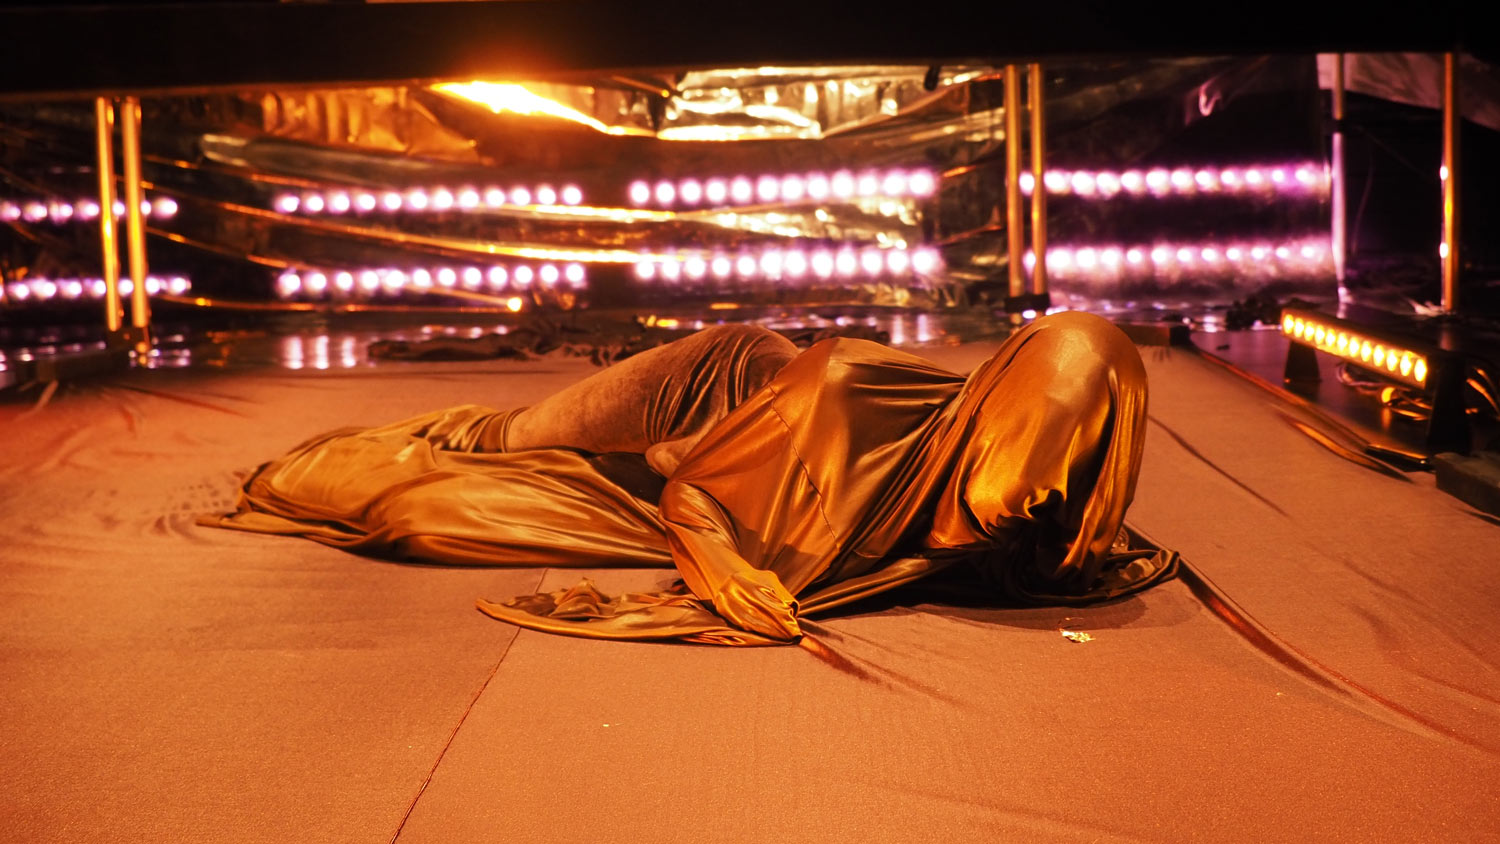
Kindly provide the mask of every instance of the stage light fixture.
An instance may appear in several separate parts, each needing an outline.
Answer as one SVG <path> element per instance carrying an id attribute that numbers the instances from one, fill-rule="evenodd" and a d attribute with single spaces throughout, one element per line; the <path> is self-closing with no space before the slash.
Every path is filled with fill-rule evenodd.
<path id="1" fill-rule="evenodd" d="M 34 277 L 0 284 L 0 305 L 11 305 L 32 302 L 95 300 L 104 298 L 107 286 L 103 279 L 90 277 L 72 277 L 58 278 Z M 180 297 L 191 291 L 191 281 L 183 276 L 167 276 L 149 275 L 146 280 L 145 289 L 149 295 L 158 295 L 164 292 Z M 119 279 L 117 289 L 122 297 L 127 297 L 133 292 L 134 284 L 130 278 Z"/>
<path id="2" fill-rule="evenodd" d="M 527 264 L 454 267 L 378 268 L 346 269 L 327 271 L 317 269 L 287 270 L 277 277 L 274 290 L 281 299 L 352 298 L 380 294 L 398 295 L 406 291 L 424 293 L 460 289 L 497 293 L 502 291 L 527 289 L 536 279 L 545 290 L 563 287 L 575 291 L 587 288 L 587 271 L 581 263 L 571 262 L 566 264 L 544 263 L 533 267 Z M 167 280 L 168 289 L 175 293 L 174 280 Z"/>
<path id="3" fill-rule="evenodd" d="M 415 187 L 404 191 L 388 190 L 377 192 L 344 188 L 281 194 L 273 198 L 271 207 L 280 213 L 308 215 L 387 212 L 443 213 L 455 210 L 472 211 L 480 208 L 577 206 L 583 202 L 582 190 L 573 184 L 559 188 L 547 184 L 532 186 L 515 186 L 508 190 L 493 186 L 480 190 L 470 185 Z M 169 199 L 157 199 L 152 212 L 159 216 L 169 216 L 176 212 L 176 203 Z M 631 187 L 632 201 L 636 200 L 641 189 L 646 194 L 636 204 L 649 202 L 650 186 L 640 183 Z"/>

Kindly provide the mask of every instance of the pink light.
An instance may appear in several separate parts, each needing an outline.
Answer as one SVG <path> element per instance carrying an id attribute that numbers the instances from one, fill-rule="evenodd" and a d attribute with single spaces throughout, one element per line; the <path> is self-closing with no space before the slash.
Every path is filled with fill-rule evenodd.
<path id="1" fill-rule="evenodd" d="M 1319 249 L 1312 245 L 1304 245 L 1300 251 L 1302 257 L 1309 260 L 1316 259 L 1319 255 Z"/>
<path id="2" fill-rule="evenodd" d="M 483 283 L 483 273 L 476 267 L 466 267 L 461 274 L 461 281 L 464 288 L 471 290 L 478 289 Z"/>
<path id="3" fill-rule="evenodd" d="M 1218 250 L 1212 247 L 1206 247 L 1201 250 L 1201 257 L 1206 263 L 1213 264 L 1218 262 L 1220 257 Z"/>
<path id="4" fill-rule="evenodd" d="M 812 270 L 815 276 L 822 279 L 830 278 L 833 274 L 835 267 L 834 255 L 826 249 L 820 249 L 813 253 L 810 261 Z"/>
<path id="5" fill-rule="evenodd" d="M 1208 170 L 1199 170 L 1194 176 L 1194 181 L 1199 189 L 1210 192 L 1215 191 L 1219 188 L 1219 181 L 1216 173 Z"/>
<path id="6" fill-rule="evenodd" d="M 22 216 L 26 221 L 33 222 L 37 222 L 48 217 L 48 209 L 44 204 L 37 202 L 29 202 L 23 207 Z"/>
<path id="7" fill-rule="evenodd" d="M 873 276 L 879 275 L 884 267 L 884 259 L 879 249 L 867 248 L 860 253 L 860 266 L 862 270 L 866 275 Z"/>
<path id="8" fill-rule="evenodd" d="M 791 278 L 800 278 L 808 272 L 808 260 L 805 254 L 799 250 L 790 250 L 785 255 L 783 264 L 786 274 Z"/>
<path id="9" fill-rule="evenodd" d="M 568 206 L 576 206 L 581 204 L 583 200 L 583 193 L 579 187 L 572 185 L 568 185 L 563 188 L 560 195 L 563 205 Z"/>
<path id="10" fill-rule="evenodd" d="M 430 198 L 425 190 L 418 188 L 407 191 L 406 198 L 406 205 L 415 210 L 420 211 L 426 210 L 429 206 L 431 202 Z"/>
<path id="11" fill-rule="evenodd" d="M 1244 174 L 1245 183 L 1252 187 L 1257 187 L 1263 184 L 1265 180 L 1265 176 L 1259 168 L 1247 168 Z"/>
<path id="12" fill-rule="evenodd" d="M 173 276 L 168 283 L 168 288 L 171 293 L 175 295 L 184 295 L 191 289 L 191 283 L 187 278 L 182 276 Z"/>
<path id="13" fill-rule="evenodd" d="M 400 270 L 387 270 L 382 280 L 383 287 L 392 293 L 403 289 L 407 286 L 409 280 L 407 274 Z"/>
<path id="14" fill-rule="evenodd" d="M 1242 260 L 1243 256 L 1243 250 L 1239 247 L 1233 247 L 1233 246 L 1226 249 L 1225 254 L 1226 259 L 1232 262 L 1238 262 Z"/>
<path id="15" fill-rule="evenodd" d="M 880 187 L 885 196 L 896 197 L 903 195 L 907 191 L 908 183 L 906 175 L 900 171 L 890 171 L 885 176 Z"/>
<path id="16" fill-rule="evenodd" d="M 662 261 L 660 269 L 660 273 L 663 280 L 674 283 L 680 280 L 682 268 L 678 260 L 674 258 L 667 258 Z"/>
<path id="17" fill-rule="evenodd" d="M 849 248 L 839 249 L 835 257 L 835 268 L 838 275 L 842 277 L 852 277 L 857 273 L 859 266 L 859 259 L 855 252 Z"/>
<path id="18" fill-rule="evenodd" d="M 56 284 L 46 279 L 42 279 L 33 283 L 32 289 L 38 299 L 45 300 L 52 298 L 58 291 Z"/>
<path id="19" fill-rule="evenodd" d="M 528 206 L 532 204 L 532 196 L 530 191 L 524 187 L 513 187 L 509 194 L 510 201 L 513 205 L 520 206 Z"/>
<path id="20" fill-rule="evenodd" d="M 445 188 L 439 187 L 433 191 L 431 198 L 433 209 L 437 211 L 445 211 L 451 209 L 454 205 L 456 200 L 452 192 Z"/>
<path id="21" fill-rule="evenodd" d="M 735 263 L 737 276 L 746 279 L 754 277 L 758 268 L 758 265 L 754 257 L 747 254 L 739 256 Z"/>
<path id="22" fill-rule="evenodd" d="M 1050 193 L 1062 194 L 1067 193 L 1069 185 L 1069 179 L 1068 175 L 1065 171 L 1053 170 L 1049 170 L 1044 175 L 1043 179 L 1046 190 Z"/>
<path id="23" fill-rule="evenodd" d="M 1138 248 L 1132 248 L 1126 251 L 1125 257 L 1127 262 L 1133 265 L 1139 265 L 1144 262 L 1145 256 L 1142 250 Z"/>
<path id="24" fill-rule="evenodd" d="M 1120 192 L 1122 186 L 1120 179 L 1116 174 L 1107 171 L 1099 173 L 1096 181 L 1100 194 L 1106 198 L 1111 197 Z"/>
<path id="25" fill-rule="evenodd" d="M 558 194 L 556 190 L 549 185 L 542 185 L 537 188 L 535 194 L 535 198 L 538 205 L 545 206 L 553 206 L 557 204 L 558 198 Z"/>
<path id="26" fill-rule="evenodd" d="M 91 220 L 99 217 L 100 208 L 99 204 L 91 200 L 87 200 L 80 204 L 79 213 L 81 218 L 85 220 Z"/>
<path id="27" fill-rule="evenodd" d="M 823 200 L 827 198 L 832 190 L 828 176 L 822 173 L 811 173 L 806 180 L 806 193 L 813 200 Z"/>
<path id="28" fill-rule="evenodd" d="M 380 274 L 373 270 L 367 269 L 359 272 L 358 277 L 358 283 L 361 290 L 367 293 L 375 291 L 380 285 Z"/>
<path id="29" fill-rule="evenodd" d="M 528 266 L 522 265 L 516 267 L 512 273 L 512 279 L 514 284 L 517 288 L 524 289 L 530 286 L 534 278 L 534 271 Z"/>
<path id="30" fill-rule="evenodd" d="M 780 251 L 776 249 L 769 249 L 762 253 L 759 262 L 759 268 L 762 274 L 768 277 L 775 278 L 780 276 L 782 268 L 782 256 Z"/>
<path id="31" fill-rule="evenodd" d="M 70 279 L 59 282 L 59 290 L 64 298 L 73 299 L 79 298 L 84 292 L 84 284 L 77 280 Z"/>
<path id="32" fill-rule="evenodd" d="M 354 196 L 354 206 L 359 211 L 365 213 L 375 210 L 379 202 L 378 198 L 374 194 L 367 192 L 360 192 Z"/>
<path id="33" fill-rule="evenodd" d="M 10 297 L 19 300 L 25 300 L 30 297 L 31 291 L 26 285 L 18 283 L 12 283 L 7 287 Z"/>
<path id="34" fill-rule="evenodd" d="M 880 182 L 878 175 L 873 172 L 866 172 L 861 174 L 857 177 L 856 184 L 856 193 L 861 196 L 865 197 L 874 196 L 879 192 Z"/>
<path id="35" fill-rule="evenodd" d="M 793 202 L 800 200 L 806 193 L 806 183 L 802 176 L 794 175 L 788 175 L 781 181 L 781 194 L 784 201 Z"/>
<path id="36" fill-rule="evenodd" d="M 19 219 L 22 213 L 20 207 L 10 202 L 0 203 L 0 220 L 11 221 Z"/>
<path id="37" fill-rule="evenodd" d="M 575 289 L 582 288 L 586 282 L 586 271 L 582 264 L 578 263 L 569 263 L 564 268 L 563 273 L 565 280 Z"/>
<path id="38" fill-rule="evenodd" d="M 1113 270 L 1117 270 L 1121 264 L 1123 255 L 1122 250 L 1116 247 L 1109 247 L 1100 251 L 1100 260 L 1103 265 Z"/>
<path id="39" fill-rule="evenodd" d="M 457 284 L 458 278 L 456 271 L 449 267 L 439 268 L 435 275 L 436 280 L 439 286 L 446 288 L 452 288 Z"/>
<path id="40" fill-rule="evenodd" d="M 1309 167 L 1298 167 L 1295 172 L 1295 177 L 1298 182 L 1305 186 L 1313 186 L 1317 180 L 1316 177 Z"/>
<path id="41" fill-rule="evenodd" d="M 1291 250 L 1285 246 L 1280 246 L 1275 249 L 1275 254 L 1278 259 L 1286 260 L 1291 257 Z"/>
<path id="42" fill-rule="evenodd" d="M 282 298 L 288 298 L 295 295 L 300 291 L 302 286 L 300 277 L 294 273 L 288 272 L 282 274 L 277 281 L 277 291 Z"/>
<path id="43" fill-rule="evenodd" d="M 727 256 L 721 255 L 716 255 L 710 263 L 711 271 L 714 277 L 721 280 L 729 277 L 733 269 L 733 262 Z"/>
<path id="44" fill-rule="evenodd" d="M 725 201 L 728 196 L 728 185 L 721 179 L 715 178 L 707 181 L 704 187 L 704 196 L 708 203 L 712 205 L 720 205 Z"/>
<path id="45" fill-rule="evenodd" d="M 1160 265 L 1167 264 L 1171 259 L 1171 251 L 1163 246 L 1157 246 L 1151 249 L 1150 256 L 1153 264 Z"/>
<path id="46" fill-rule="evenodd" d="M 688 279 L 696 281 L 704 278 L 707 272 L 707 263 L 703 258 L 696 256 L 692 256 L 685 260 L 683 264 L 683 270 L 684 274 Z"/>
<path id="47" fill-rule="evenodd" d="M 1185 247 L 1180 247 L 1176 252 L 1176 258 L 1178 262 L 1185 265 L 1189 265 L 1193 263 L 1196 257 L 1195 253 L 1191 248 Z"/>
<path id="48" fill-rule="evenodd" d="M 937 180 L 932 172 L 924 170 L 919 170 L 911 172 L 908 183 L 908 188 L 911 194 L 918 197 L 925 197 L 930 196 L 937 191 Z"/>
<path id="49" fill-rule="evenodd" d="M 427 290 L 432 287 L 433 281 L 431 272 L 425 269 L 415 269 L 410 274 L 410 283 L 413 288 L 420 290 Z"/>
<path id="50" fill-rule="evenodd" d="M 484 204 L 491 208 L 499 208 L 505 204 L 505 192 L 497 187 L 484 188 Z M 646 192 L 649 198 L 651 189 L 647 187 Z"/>
<path id="51" fill-rule="evenodd" d="M 1184 168 L 1180 168 L 1171 172 L 1170 180 L 1174 189 L 1185 192 L 1191 190 L 1194 185 L 1194 174 L 1189 170 Z"/>
<path id="52" fill-rule="evenodd" d="M 1171 177 L 1168 171 L 1161 169 L 1153 169 L 1148 172 L 1145 177 L 1146 184 L 1149 190 L 1155 194 L 1160 194 L 1167 191 L 1171 182 Z"/>
<path id="53" fill-rule="evenodd" d="M 759 200 L 763 202 L 770 202 L 775 200 L 780 190 L 780 183 L 775 177 L 767 175 L 759 178 L 756 183 L 756 195 Z"/>
<path id="54" fill-rule="evenodd" d="M 1030 172 L 1024 172 L 1020 175 L 1019 182 L 1020 188 L 1023 194 L 1028 195 L 1034 192 L 1035 186 L 1035 176 Z"/>
<path id="55" fill-rule="evenodd" d="M 886 255 L 886 269 L 891 273 L 895 275 L 904 275 L 910 268 L 910 257 L 905 249 L 892 249 Z"/>
<path id="56" fill-rule="evenodd" d="M 629 200 L 633 204 L 638 206 L 647 204 L 650 201 L 652 193 L 650 186 L 645 181 L 637 181 L 630 184 L 628 191 Z"/>
<path id="57" fill-rule="evenodd" d="M 1241 175 L 1237 169 L 1224 169 L 1219 175 L 1219 179 L 1224 186 L 1232 190 L 1238 189 L 1242 184 L 1243 180 Z"/>
<path id="58" fill-rule="evenodd" d="M 345 271 L 337 271 L 333 277 L 333 286 L 340 292 L 347 293 L 353 290 L 355 286 L 355 280 L 352 273 Z"/>
<path id="59" fill-rule="evenodd" d="M 855 192 L 857 187 L 854 175 L 845 169 L 834 173 L 830 181 L 832 195 L 837 199 L 844 200 L 851 198 Z"/>
<path id="60" fill-rule="evenodd" d="M 1125 171 L 1120 178 L 1121 186 L 1130 193 L 1137 194 L 1143 192 L 1145 188 L 1145 178 L 1141 172 L 1136 170 Z"/>
<path id="61" fill-rule="evenodd" d="M 676 200 L 676 191 L 674 186 L 668 181 L 661 181 L 655 187 L 653 194 L 655 200 L 658 205 L 665 206 L 670 206 Z"/>
<path id="62" fill-rule="evenodd" d="M 74 207 L 70 204 L 65 202 L 61 202 L 56 204 L 51 208 L 51 212 L 54 219 L 60 222 L 70 219 L 74 213 Z"/>
<path id="63" fill-rule="evenodd" d="M 284 214 L 291 214 L 296 213 L 300 201 L 289 193 L 285 193 L 280 196 L 276 197 L 275 205 L 277 210 Z"/>
<path id="64" fill-rule="evenodd" d="M 1096 181 L 1093 175 L 1084 171 L 1074 172 L 1070 180 L 1070 186 L 1073 192 L 1081 196 L 1091 196 L 1095 193 L 1096 185 Z"/>
<path id="65" fill-rule="evenodd" d="M 341 192 L 337 192 L 330 195 L 327 199 L 327 208 L 330 212 L 338 214 L 346 213 L 350 210 L 352 203 L 350 196 L 346 193 Z"/>
<path id="66" fill-rule="evenodd" d="M 122 217 L 125 213 L 125 206 L 122 200 L 115 200 L 112 204 L 113 217 Z"/>
<path id="67" fill-rule="evenodd" d="M 488 283 L 491 289 L 497 291 L 502 289 L 506 286 L 508 279 L 508 273 L 506 267 L 502 265 L 492 265 L 486 274 Z M 637 273 L 639 274 L 641 268 L 641 264 L 637 264 Z"/>
<path id="68" fill-rule="evenodd" d="M 399 192 L 389 191 L 382 194 L 382 206 L 388 211 L 394 212 L 401 210 L 403 203 L 403 198 Z"/>
<path id="69" fill-rule="evenodd" d="M 636 263 L 635 268 L 635 274 L 638 279 L 644 281 L 650 281 L 656 276 L 656 266 L 654 262 L 647 260 L 643 260 Z"/>
<path id="70" fill-rule="evenodd" d="M 936 271 L 940 263 L 939 253 L 930 246 L 916 249 L 912 256 L 912 267 L 918 274 L 928 275 Z"/>
<path id="71" fill-rule="evenodd" d="M 1036 254 L 1032 251 L 1028 250 L 1024 255 L 1022 261 L 1024 268 L 1029 271 L 1034 270 L 1036 262 Z"/>
<path id="72" fill-rule="evenodd" d="M 91 297 L 96 298 L 103 298 L 106 292 L 107 286 L 103 279 L 92 279 L 88 281 L 88 290 Z"/>
<path id="73" fill-rule="evenodd" d="M 703 187 L 698 181 L 691 179 L 687 179 L 682 182 L 679 189 L 679 194 L 683 202 L 688 205 L 697 205 L 702 201 L 703 195 Z"/>
<path id="74" fill-rule="evenodd" d="M 1262 261 L 1269 257 L 1272 251 L 1269 246 L 1261 245 L 1257 245 L 1251 249 L 1252 258 L 1257 261 Z"/>
<path id="75" fill-rule="evenodd" d="M 1081 270 L 1088 271 L 1094 269 L 1098 264 L 1097 254 L 1093 248 L 1085 248 L 1079 249 L 1076 255 L 1076 261 L 1078 266 Z"/>
<path id="76" fill-rule="evenodd" d="M 538 276 L 541 283 L 545 288 L 552 288 L 557 284 L 561 277 L 560 270 L 554 265 L 549 263 L 542 266 L 538 272 Z"/>
<path id="77" fill-rule="evenodd" d="M 1271 171 L 1270 178 L 1273 183 L 1279 185 L 1286 183 L 1287 179 L 1287 174 L 1282 168 L 1276 168 Z"/>
<path id="78" fill-rule="evenodd" d="M 460 189 L 457 195 L 457 203 L 460 208 L 466 210 L 471 210 L 477 208 L 481 202 L 481 197 L 477 190 L 471 187 L 465 187 Z"/>
<path id="79" fill-rule="evenodd" d="M 745 204 L 750 202 L 754 196 L 755 192 L 754 186 L 748 178 L 742 176 L 732 179 L 729 189 L 731 199 L 737 204 Z"/>
<path id="80" fill-rule="evenodd" d="M 1073 267 L 1073 254 L 1071 249 L 1058 247 L 1047 250 L 1047 265 L 1049 270 L 1065 272 Z"/>

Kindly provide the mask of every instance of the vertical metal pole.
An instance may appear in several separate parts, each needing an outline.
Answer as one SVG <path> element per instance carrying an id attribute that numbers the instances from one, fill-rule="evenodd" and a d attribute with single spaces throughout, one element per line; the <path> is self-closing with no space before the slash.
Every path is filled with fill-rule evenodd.
<path id="1" fill-rule="evenodd" d="M 1014 299 L 1025 295 L 1025 280 L 1023 263 L 1024 239 L 1024 220 L 1020 184 L 1022 144 L 1021 127 L 1021 91 L 1019 66 L 1013 64 L 1005 66 L 1004 95 L 1006 160 L 1006 198 L 1009 281 L 1009 296 Z M 1033 191 L 1043 188 L 1039 185 Z"/>
<path id="2" fill-rule="evenodd" d="M 1457 54 L 1449 51 L 1444 57 L 1444 82 L 1443 105 L 1444 110 L 1443 159 L 1440 173 L 1443 191 L 1443 226 L 1440 250 L 1442 277 L 1442 308 L 1445 313 L 1455 313 L 1459 306 L 1459 193 L 1458 189 L 1459 149 L 1459 134 L 1461 123 L 1457 74 Z"/>
<path id="3" fill-rule="evenodd" d="M 1032 293 L 1041 298 L 1049 292 L 1045 257 L 1047 253 L 1047 231 L 1045 175 L 1045 149 L 1046 145 L 1045 128 L 1044 79 L 1041 63 L 1031 63 L 1029 67 L 1029 98 L 1031 155 L 1030 160 L 1033 185 L 1031 204 L 1031 228 L 1034 262 L 1032 274 Z"/>
<path id="4" fill-rule="evenodd" d="M 96 167 L 99 195 L 99 219 L 102 260 L 102 273 L 105 289 L 106 327 L 112 337 L 120 331 L 123 315 L 119 290 L 119 259 L 116 224 L 113 212 L 115 201 L 113 145 L 114 109 L 112 101 L 103 96 L 95 99 L 96 137 Z"/>
<path id="5" fill-rule="evenodd" d="M 144 225 L 142 207 L 143 195 L 140 170 L 141 157 L 139 139 L 140 103 L 137 97 L 125 97 L 121 102 L 120 117 L 122 140 L 124 198 L 127 226 L 127 249 L 130 275 L 133 281 L 131 316 L 137 351 L 143 353 L 149 350 L 151 342 L 149 334 L 150 308 L 146 287 L 147 267 Z"/>
<path id="6" fill-rule="evenodd" d="M 1345 115 L 1345 56 L 1342 52 L 1334 54 L 1333 80 L 1331 89 L 1333 126 L 1331 154 L 1331 233 L 1333 258 L 1339 301 L 1346 300 L 1347 223 L 1346 186 L 1342 123 Z"/>

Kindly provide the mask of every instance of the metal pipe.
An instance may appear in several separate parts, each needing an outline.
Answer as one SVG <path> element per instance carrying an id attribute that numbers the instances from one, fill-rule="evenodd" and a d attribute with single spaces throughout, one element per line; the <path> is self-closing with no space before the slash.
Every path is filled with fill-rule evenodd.
<path id="1" fill-rule="evenodd" d="M 1342 125 L 1345 115 L 1345 53 L 1334 53 L 1333 79 L 1331 89 L 1333 127 L 1331 147 L 1331 231 L 1333 262 L 1338 286 L 1339 302 L 1347 298 L 1346 281 L 1347 228 L 1346 183 Z"/>
<path id="2" fill-rule="evenodd" d="M 1047 295 L 1048 283 L 1046 267 L 1047 241 L 1046 192 L 1044 181 L 1046 137 L 1045 132 L 1044 77 L 1041 63 L 1031 63 L 1029 67 L 1029 99 L 1031 153 L 1030 160 L 1033 182 L 1031 209 L 1032 252 L 1034 259 L 1032 274 L 1032 293 L 1040 297 Z"/>
<path id="3" fill-rule="evenodd" d="M 1024 221 L 1020 183 L 1022 146 L 1021 139 L 1021 101 L 1020 70 L 1018 65 L 1010 64 L 1005 67 L 1004 97 L 1006 161 L 1006 212 L 1008 244 L 1009 294 L 1010 298 L 1021 298 L 1025 293 L 1025 280 L 1023 263 L 1024 239 Z M 1036 189 L 1041 190 L 1042 186 L 1037 184 Z"/>
<path id="4" fill-rule="evenodd" d="M 123 315 L 118 286 L 119 280 L 119 258 L 116 225 L 113 209 L 115 202 L 113 136 L 115 112 L 112 101 L 104 96 L 95 99 L 96 137 L 96 170 L 98 182 L 100 212 L 99 217 L 102 264 L 102 277 L 105 284 L 105 296 L 106 326 L 109 333 L 114 336 L 120 331 Z"/>
<path id="5" fill-rule="evenodd" d="M 123 172 L 128 262 L 132 281 L 131 320 L 136 336 L 136 350 L 143 353 L 149 349 L 150 306 L 145 283 L 148 271 L 146 258 L 144 216 L 142 210 L 141 160 L 139 139 L 140 103 L 138 97 L 126 97 L 121 100 L 120 117 L 122 141 Z"/>
<path id="6" fill-rule="evenodd" d="M 1443 191 L 1443 225 L 1440 249 L 1442 280 L 1442 309 L 1444 313 L 1454 314 L 1459 306 L 1459 192 L 1458 188 L 1459 148 L 1459 136 L 1461 121 L 1457 73 L 1457 55 L 1451 51 L 1444 55 L 1443 124 L 1443 151 L 1440 175 Z"/>

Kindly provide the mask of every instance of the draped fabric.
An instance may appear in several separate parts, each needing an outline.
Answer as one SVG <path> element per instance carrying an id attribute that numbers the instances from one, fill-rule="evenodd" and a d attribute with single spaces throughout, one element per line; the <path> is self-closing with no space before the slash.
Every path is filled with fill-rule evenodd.
<path id="1" fill-rule="evenodd" d="M 794 358 L 766 332 L 744 327 L 712 330 L 630 359 L 525 412 L 502 414 L 480 407 L 455 408 L 382 428 L 326 434 L 261 468 L 245 485 L 238 512 L 219 521 L 227 527 L 302 535 L 353 550 L 427 562 L 597 567 L 675 564 L 682 581 L 667 591 L 606 597 L 586 582 L 562 591 L 478 604 L 489 615 L 524 627 L 597 638 L 674 639 L 725 644 L 777 644 L 800 637 L 798 617 L 866 597 L 959 563 L 977 566 L 1005 597 L 1068 604 L 1123 595 L 1173 574 L 1172 554 L 1116 553 L 1115 541 L 1135 487 L 1143 443 L 1147 382 L 1137 351 L 1118 329 L 1098 317 L 1066 312 L 1043 318 L 1017 332 L 967 379 L 914 356 L 863 340 L 824 340 Z"/>

